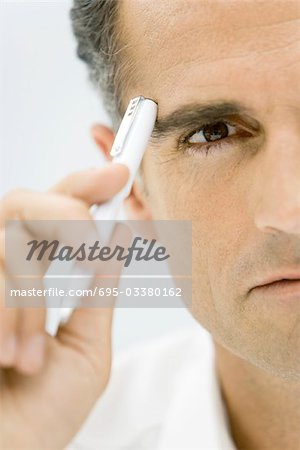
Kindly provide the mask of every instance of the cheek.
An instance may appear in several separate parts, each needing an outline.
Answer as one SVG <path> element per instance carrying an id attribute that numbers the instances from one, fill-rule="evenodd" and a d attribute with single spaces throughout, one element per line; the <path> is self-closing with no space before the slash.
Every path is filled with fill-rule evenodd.
<path id="1" fill-rule="evenodd" d="M 209 202 L 205 202 L 206 208 L 198 207 L 199 216 L 193 220 L 193 302 L 192 313 L 197 320 L 211 332 L 218 330 L 227 319 L 234 322 L 239 310 L 240 299 L 235 276 L 236 258 L 241 252 L 241 242 L 237 230 L 239 226 L 240 217 L 234 213 L 239 208 L 234 208 L 229 215 L 229 202 L 216 197 Z M 202 202 L 200 194 L 198 198 Z"/>
<path id="2" fill-rule="evenodd" d="M 246 203 L 246 173 L 242 174 L 238 165 L 225 160 L 223 164 L 210 163 L 197 163 L 192 157 L 187 160 L 179 159 L 159 164 L 154 161 L 149 165 L 150 199 L 154 214 L 154 218 L 192 220 L 193 224 L 193 296 L 192 313 L 205 327 L 210 329 L 216 327 L 216 323 L 224 315 L 234 318 L 234 302 L 238 302 L 237 283 L 234 274 L 235 260 L 241 252 L 244 240 L 249 228 L 249 216 L 245 208 Z"/>

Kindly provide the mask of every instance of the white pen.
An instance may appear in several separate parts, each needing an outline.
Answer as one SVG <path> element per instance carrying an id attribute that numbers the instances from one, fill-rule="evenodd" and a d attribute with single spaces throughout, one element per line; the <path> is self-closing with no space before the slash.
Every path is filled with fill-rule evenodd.
<path id="1" fill-rule="evenodd" d="M 157 115 L 157 103 L 150 99 L 141 96 L 131 99 L 119 128 L 114 141 L 110 154 L 113 158 L 112 163 L 121 163 L 127 166 L 130 173 L 128 181 L 123 189 L 109 201 L 99 206 L 92 207 L 92 212 L 93 216 L 96 220 L 109 219 L 116 219 L 119 210 L 124 200 L 129 194 L 149 140 L 153 130 Z"/>
<path id="2" fill-rule="evenodd" d="M 141 96 L 139 96 L 131 99 L 126 110 L 115 138 L 113 144 L 110 154 L 113 158 L 111 163 L 121 163 L 127 166 L 129 170 L 129 178 L 125 186 L 109 201 L 101 205 L 93 205 L 91 208 L 92 217 L 96 220 L 110 220 L 115 221 L 118 217 L 124 201 L 129 194 L 153 130 L 157 116 L 158 105 L 155 101 Z M 49 308 L 47 320 L 46 329 L 50 334 L 55 335 L 60 322 L 62 318 L 62 312 L 61 308 Z M 103 237 L 106 242 L 109 240 L 115 223 L 113 221 L 110 228 L 106 226 L 107 234 Z M 72 308 L 64 308 L 66 314 L 65 319 L 70 315 Z"/>

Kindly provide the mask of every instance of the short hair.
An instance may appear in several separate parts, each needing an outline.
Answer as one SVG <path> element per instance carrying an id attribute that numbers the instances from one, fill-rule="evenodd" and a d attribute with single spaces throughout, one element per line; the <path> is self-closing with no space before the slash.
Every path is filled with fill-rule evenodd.
<path id="1" fill-rule="evenodd" d="M 102 96 L 104 106 L 112 121 L 112 125 L 115 133 L 119 126 L 127 105 L 123 105 L 123 97 L 129 83 L 133 78 L 132 74 L 135 70 L 134 61 L 128 57 L 125 58 L 124 51 L 129 45 L 128 43 L 124 44 L 124 41 L 118 12 L 122 0 L 73 0 L 73 6 L 70 13 L 73 31 L 78 43 L 77 50 L 77 55 L 87 64 L 91 81 Z M 144 177 L 143 170 L 141 165 L 136 176 L 139 180 L 145 195 L 148 195 L 148 191 L 143 179 Z"/>
<path id="2" fill-rule="evenodd" d="M 122 102 L 122 95 L 124 91 L 124 82 L 126 78 L 125 65 L 121 60 L 120 55 L 122 49 L 120 20 L 118 14 L 119 7 L 121 0 L 74 0 L 70 13 L 73 31 L 78 43 L 77 52 L 79 58 L 86 62 L 88 67 L 90 79 L 101 95 L 104 103 L 104 106 L 112 121 L 113 128 L 116 131 L 119 125 L 123 111 Z"/>

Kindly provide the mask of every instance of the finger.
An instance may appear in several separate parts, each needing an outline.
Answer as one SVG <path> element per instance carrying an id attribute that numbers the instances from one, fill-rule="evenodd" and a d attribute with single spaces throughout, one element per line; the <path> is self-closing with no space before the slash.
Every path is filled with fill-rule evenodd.
<path id="1" fill-rule="evenodd" d="M 91 218 L 87 205 L 82 201 L 55 194 L 50 194 L 35 192 L 24 189 L 18 189 L 7 193 L 2 200 L 0 206 L 0 227 L 4 228 L 6 220 L 21 220 L 25 221 L 44 220 L 86 220 Z"/>
<path id="2" fill-rule="evenodd" d="M 25 280 L 10 277 L 7 271 L 7 267 L 4 263 L 3 254 L 1 254 L 0 259 L 1 265 L 0 286 L 0 364 L 4 367 L 17 367 L 18 370 L 26 374 L 32 374 L 38 371 L 42 366 L 44 358 L 44 338 L 45 308 L 27 308 L 26 303 L 28 299 L 25 296 L 20 299 L 9 296 L 9 291 L 23 288 L 22 284 Z M 10 301 L 14 304 L 21 302 L 21 308 L 9 308 Z M 39 277 L 34 283 L 41 287 L 42 282 Z M 6 295 L 8 295 L 7 300 L 7 306 L 3 303 Z"/>
<path id="3" fill-rule="evenodd" d="M 7 244 L 6 248 L 5 263 L 4 260 L 4 253 L 3 255 L 0 249 L 0 260 L 3 259 L 3 272 L 6 279 L 12 279 L 16 289 L 26 289 L 27 287 L 28 279 L 24 278 L 25 275 L 35 277 L 34 283 L 35 287 L 39 287 L 40 280 L 44 275 L 50 263 L 49 258 L 51 250 L 47 249 L 42 259 L 38 260 L 31 258 L 30 262 L 26 259 L 28 255 L 30 248 L 27 244 L 33 241 L 34 236 L 24 227 L 22 221 L 19 222 L 14 222 L 13 226 L 6 228 Z M 45 229 L 43 220 L 41 223 L 40 230 Z"/>
<path id="4" fill-rule="evenodd" d="M 0 230 L 0 366 L 4 367 L 8 367 L 13 365 L 15 361 L 17 348 L 17 336 L 16 338 L 17 330 L 16 331 L 17 323 L 17 316 L 18 312 L 16 308 L 7 307 L 5 300 L 6 290 L 10 288 L 11 284 L 10 280 L 5 279 L 4 259 L 4 234 L 3 230 Z"/>
<path id="5" fill-rule="evenodd" d="M 82 307 L 75 309 L 68 322 L 59 329 L 58 337 L 65 343 L 77 341 L 77 346 L 86 349 L 88 348 L 96 350 L 96 353 L 110 347 L 111 331 L 111 327 L 113 314 L 114 298 L 111 298 L 110 307 L 95 307 L 95 305 L 100 305 L 101 298 L 93 300 L 91 307 Z M 125 224 L 117 224 L 109 245 L 111 248 L 115 248 L 117 244 L 127 248 L 132 238 L 131 230 Z M 122 269 L 123 261 L 114 261 L 113 266 L 113 273 L 115 276 L 109 285 L 111 287 L 118 286 L 120 274 Z M 82 305 L 91 304 L 90 299 L 92 298 L 88 297 L 82 300 Z M 109 265 L 106 261 L 104 265 Z M 106 300 L 105 304 L 109 304 Z M 99 282 L 99 279 L 94 281 Z"/>
<path id="6" fill-rule="evenodd" d="M 9 277 L 7 273 L 2 267 L 0 278 L 0 363 L 3 367 L 17 367 L 21 372 L 30 374 L 36 372 L 41 367 L 43 360 L 39 346 L 40 337 L 36 337 L 44 333 L 45 313 L 45 308 L 27 308 L 27 304 L 28 298 L 22 296 L 21 298 L 10 296 L 9 292 L 15 291 L 19 288 L 18 279 Z M 10 307 L 17 304 L 19 307 Z M 41 279 L 37 282 L 41 285 Z"/>
<path id="7" fill-rule="evenodd" d="M 51 187 L 50 192 L 62 194 L 80 199 L 89 205 L 102 203 L 108 200 L 112 197 L 124 187 L 129 178 L 129 170 L 124 164 L 114 163 L 106 163 L 104 166 L 98 169 L 90 169 L 78 172 L 72 173 L 62 180 L 52 188 Z"/>
<path id="8" fill-rule="evenodd" d="M 16 359 L 17 345 L 17 320 L 18 310 L 15 308 L 10 308 L 3 305 L 0 308 L 0 366 L 5 367 L 9 367 L 14 365 Z M 0 281 L 0 286 L 1 292 L 4 292 L 3 277 Z"/>
<path id="9" fill-rule="evenodd" d="M 14 365 L 16 360 L 17 348 L 17 318 L 18 310 L 15 308 L 5 308 L 0 311 L 0 366 L 5 367 L 9 367 Z"/>
<path id="10" fill-rule="evenodd" d="M 10 193 L 4 202 L 4 206 L 1 212 L 3 222 L 6 218 L 21 219 L 6 223 L 5 233 L 6 239 L 5 265 L 11 276 L 38 275 L 42 276 L 53 259 L 58 253 L 58 249 L 61 244 L 77 249 L 80 242 L 86 237 L 88 243 L 97 240 L 96 227 L 86 204 L 81 201 L 56 194 L 44 194 L 21 190 Z M 4 261 L 4 245 L 0 246 L 0 259 Z M 70 227 L 70 220 L 74 220 L 72 223 Z M 60 269 L 64 270 L 66 264 Z"/>
<path id="11" fill-rule="evenodd" d="M 42 367 L 44 362 L 46 346 L 46 338 L 44 330 L 45 324 L 46 312 L 46 308 L 24 308 L 20 310 L 18 325 L 18 347 L 16 359 L 16 366 L 21 373 L 28 374 L 33 374 L 39 371 Z"/>

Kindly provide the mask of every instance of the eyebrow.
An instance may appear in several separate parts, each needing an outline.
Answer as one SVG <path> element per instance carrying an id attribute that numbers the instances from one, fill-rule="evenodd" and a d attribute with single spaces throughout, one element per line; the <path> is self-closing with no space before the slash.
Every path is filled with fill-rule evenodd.
<path id="1" fill-rule="evenodd" d="M 222 102 L 203 104 L 196 103 L 188 104 L 182 106 L 165 116 L 157 119 L 151 137 L 152 143 L 167 137 L 176 130 L 176 131 L 185 129 L 191 127 L 203 126 L 205 123 L 209 123 L 223 119 L 231 115 L 247 115 L 249 119 L 250 111 L 238 102 L 226 102 L 222 101 Z"/>

